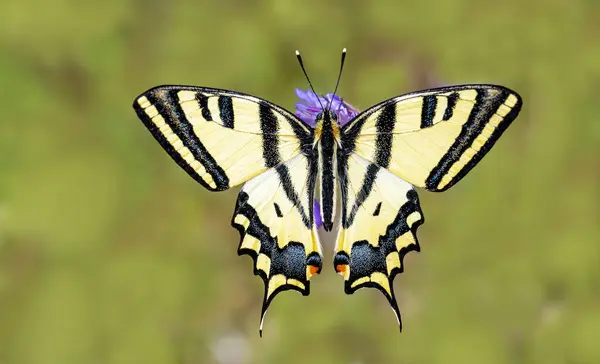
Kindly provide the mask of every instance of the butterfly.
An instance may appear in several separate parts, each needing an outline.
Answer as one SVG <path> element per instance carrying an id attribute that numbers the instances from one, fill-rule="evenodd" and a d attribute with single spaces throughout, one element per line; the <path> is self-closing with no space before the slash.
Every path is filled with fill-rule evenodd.
<path id="1" fill-rule="evenodd" d="M 224 191 L 243 183 L 230 224 L 240 232 L 239 254 L 253 257 L 254 274 L 263 278 L 265 287 L 259 329 L 261 336 L 265 314 L 274 297 L 282 291 L 294 290 L 308 296 L 311 276 L 321 273 L 323 256 L 315 216 L 320 214 L 325 231 L 337 230 L 333 264 L 335 271 L 344 278 L 345 292 L 351 294 L 362 287 L 375 287 L 386 297 L 402 330 L 401 318 L 393 288 L 393 278 L 404 270 L 403 259 L 408 252 L 421 250 L 415 233 L 424 220 L 415 186 L 438 192 L 447 190 L 463 178 L 486 154 L 519 113 L 523 101 L 517 93 L 504 86 L 473 84 L 435 88 L 406 94 L 386 100 L 361 112 L 342 126 L 334 109 L 321 101 L 312 127 L 284 108 L 254 96 L 233 91 L 206 87 L 168 85 L 151 88 L 136 98 L 132 106 L 149 131 L 176 163 L 209 191 Z M 313 91 L 300 55 L 296 50 L 297 59 Z M 336 91 L 340 78 L 346 53 L 344 48 Z M 319 211 L 315 211 L 315 200 L 319 201 Z"/>

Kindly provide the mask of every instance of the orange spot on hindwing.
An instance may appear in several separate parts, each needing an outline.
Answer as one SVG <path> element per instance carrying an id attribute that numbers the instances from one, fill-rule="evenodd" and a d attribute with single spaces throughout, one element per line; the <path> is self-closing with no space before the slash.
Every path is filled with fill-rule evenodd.
<path id="1" fill-rule="evenodd" d="M 343 251 L 339 251 L 335 256 L 334 261 L 334 267 L 337 273 L 343 276 L 346 276 L 346 274 L 349 268 L 350 261 L 349 257 L 347 253 Z"/>
<path id="2" fill-rule="evenodd" d="M 313 252 L 308 255 L 306 262 L 307 266 L 307 280 L 309 280 L 310 279 L 312 275 L 319 274 L 321 270 L 322 266 L 322 260 L 320 256 L 317 252 Z"/>

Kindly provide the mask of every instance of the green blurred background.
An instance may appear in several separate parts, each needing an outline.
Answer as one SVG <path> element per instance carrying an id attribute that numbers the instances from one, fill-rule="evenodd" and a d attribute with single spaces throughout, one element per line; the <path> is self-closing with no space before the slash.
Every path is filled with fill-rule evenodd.
<path id="1" fill-rule="evenodd" d="M 424 2 L 412 1 L 219 1 L 106 0 L 102 2 L 7 0 L 0 2 L 0 275 L 0 364 L 57 363 L 334 363 L 600 363 L 600 132 L 598 90 L 600 83 L 600 2 L 587 0 L 476 1 L 466 0 Z M 384 298 L 376 290 L 363 290 L 349 297 L 343 293 L 343 280 L 331 269 L 332 247 L 327 239 L 324 272 L 314 278 L 310 297 L 288 292 L 277 297 L 266 318 L 264 339 L 257 337 L 263 282 L 252 274 L 251 259 L 237 256 L 238 233 L 229 225 L 237 192 L 208 193 L 178 168 L 147 132 L 131 108 L 134 97 L 152 86 L 167 83 L 220 87 L 251 93 L 293 110 L 295 87 L 308 87 L 292 52 L 300 48 L 317 91 L 332 92 L 342 47 L 349 51 L 339 94 L 361 110 L 385 98 L 436 85 L 479 82 L 503 84 L 518 91 L 525 101 L 521 114 L 492 151 L 466 179 L 445 194 L 419 193 L 427 223 L 418 231 L 423 253 L 406 256 L 407 271 L 396 278 L 396 289 L 405 325 L 401 335 Z"/>

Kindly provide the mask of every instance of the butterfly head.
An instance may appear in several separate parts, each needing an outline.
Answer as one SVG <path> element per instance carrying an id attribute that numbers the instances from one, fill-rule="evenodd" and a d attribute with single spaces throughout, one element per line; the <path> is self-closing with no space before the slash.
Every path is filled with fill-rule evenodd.
<path id="1" fill-rule="evenodd" d="M 315 121 L 315 143 L 319 140 L 324 130 L 331 130 L 335 139 L 339 139 L 340 131 L 339 125 L 337 121 L 338 117 L 331 109 L 325 109 L 317 114 Z"/>
<path id="2" fill-rule="evenodd" d="M 336 123 L 337 121 L 337 116 L 332 110 L 328 109 L 322 111 L 317 114 L 316 119 L 316 124 L 327 122 L 325 123 Z"/>

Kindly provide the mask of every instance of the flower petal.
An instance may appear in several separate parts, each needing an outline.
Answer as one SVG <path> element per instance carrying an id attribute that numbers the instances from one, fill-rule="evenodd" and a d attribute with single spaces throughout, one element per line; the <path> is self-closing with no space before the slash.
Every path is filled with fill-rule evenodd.
<path id="1" fill-rule="evenodd" d="M 307 98 L 306 91 L 296 88 L 295 91 L 297 97 L 302 100 L 307 100 Z"/>
<path id="2" fill-rule="evenodd" d="M 301 102 L 296 103 L 296 115 L 304 122 L 313 127 L 315 126 L 316 116 L 322 111 L 322 107 L 331 107 L 331 110 L 336 114 L 338 125 L 343 126 L 358 114 L 358 110 L 351 105 L 345 102 L 340 96 L 329 93 L 324 96 L 318 96 L 311 90 L 306 90 L 306 91 L 296 88 L 295 93 Z"/>

